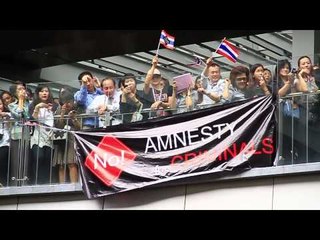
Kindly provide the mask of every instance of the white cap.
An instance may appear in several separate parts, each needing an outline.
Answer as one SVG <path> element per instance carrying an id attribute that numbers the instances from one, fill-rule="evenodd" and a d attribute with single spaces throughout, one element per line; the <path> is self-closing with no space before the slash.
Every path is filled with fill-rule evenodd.
<path id="1" fill-rule="evenodd" d="M 160 75 L 161 75 L 160 71 L 157 69 L 155 69 L 153 73 L 155 76 L 155 74 Z"/>

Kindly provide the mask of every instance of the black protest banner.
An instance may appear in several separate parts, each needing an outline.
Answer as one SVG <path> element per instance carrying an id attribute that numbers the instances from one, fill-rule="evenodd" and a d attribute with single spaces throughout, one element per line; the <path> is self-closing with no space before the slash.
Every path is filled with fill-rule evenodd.
<path id="1" fill-rule="evenodd" d="M 77 156 L 81 174 L 83 188 L 88 198 L 95 198 L 179 179 L 190 177 L 227 171 L 229 172 L 236 168 L 271 166 L 275 156 L 275 105 L 271 96 L 267 96 L 209 108 L 163 118 L 151 119 L 147 121 L 109 127 L 105 129 L 96 129 L 84 132 L 75 132 Z"/>

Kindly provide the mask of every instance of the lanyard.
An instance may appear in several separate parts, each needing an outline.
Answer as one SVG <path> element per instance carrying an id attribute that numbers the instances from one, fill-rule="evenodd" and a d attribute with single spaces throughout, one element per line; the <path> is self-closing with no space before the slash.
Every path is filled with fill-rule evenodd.
<path id="1" fill-rule="evenodd" d="M 162 88 L 160 91 L 158 99 L 157 99 L 155 90 L 156 89 L 152 88 L 154 100 L 156 102 L 157 101 L 161 101 L 162 97 Z"/>

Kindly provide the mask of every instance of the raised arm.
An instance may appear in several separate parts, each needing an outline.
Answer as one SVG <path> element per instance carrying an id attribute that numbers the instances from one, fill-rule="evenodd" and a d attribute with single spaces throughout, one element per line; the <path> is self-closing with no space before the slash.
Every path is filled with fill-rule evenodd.
<path id="1" fill-rule="evenodd" d="M 154 56 L 152 61 L 152 65 L 148 72 L 147 71 L 147 76 L 146 76 L 144 84 L 144 88 L 143 89 L 145 94 L 148 94 L 150 90 L 150 84 L 153 77 L 154 71 L 156 69 L 158 62 L 158 57 L 156 56 Z"/>

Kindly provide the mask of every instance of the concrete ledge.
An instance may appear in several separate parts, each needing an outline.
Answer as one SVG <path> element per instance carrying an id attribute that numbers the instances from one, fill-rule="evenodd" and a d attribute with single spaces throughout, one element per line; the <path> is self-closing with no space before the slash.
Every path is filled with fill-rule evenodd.
<path id="1" fill-rule="evenodd" d="M 179 185 L 206 183 L 221 181 L 225 181 L 256 178 L 267 178 L 283 176 L 298 175 L 302 175 L 315 173 L 320 172 L 320 162 L 316 162 L 318 163 L 313 163 L 290 165 L 277 166 L 273 167 L 260 168 L 256 168 L 244 170 L 241 171 L 237 170 L 230 172 L 223 172 L 199 176 L 176 180 L 177 181 L 168 182 L 148 187 L 149 188 L 161 187 Z M 82 188 L 80 184 L 59 184 L 55 185 L 38 185 L 34 186 L 12 187 L 8 187 L 0 188 L 0 196 L 21 195 L 45 194 L 58 193 L 67 193 L 82 192 Z"/>

